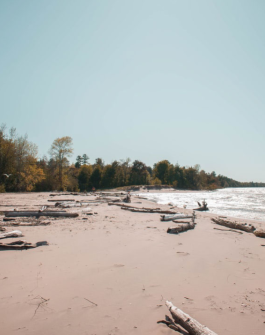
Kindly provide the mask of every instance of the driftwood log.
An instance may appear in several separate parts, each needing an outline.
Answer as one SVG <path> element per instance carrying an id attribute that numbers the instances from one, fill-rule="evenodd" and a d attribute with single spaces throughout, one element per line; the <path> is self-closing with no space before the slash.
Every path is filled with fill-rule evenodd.
<path id="1" fill-rule="evenodd" d="M 197 202 L 199 206 L 198 208 L 197 208 L 193 210 L 200 211 L 207 211 L 209 210 L 208 205 L 204 199 L 202 202 L 202 206 L 200 203 L 201 202 Z"/>
<path id="2" fill-rule="evenodd" d="M 180 325 L 182 327 L 191 335 L 217 335 L 217 334 L 191 317 L 191 316 L 185 313 L 181 310 L 173 305 L 170 301 L 166 301 L 166 306 L 168 307 L 171 314 L 176 324 L 176 326 Z"/>
<path id="3" fill-rule="evenodd" d="M 17 230 L 9 232 L 8 232 L 1 234 L 0 235 L 0 239 L 8 238 L 13 237 L 22 237 L 24 236 L 21 231 Z"/>
<path id="4" fill-rule="evenodd" d="M 180 219 L 185 219 L 189 218 L 193 219 L 193 223 L 196 217 L 195 213 L 194 211 L 192 215 L 182 213 L 178 213 L 171 215 L 161 215 L 161 221 L 172 221 Z"/>
<path id="5" fill-rule="evenodd" d="M 54 199 L 50 200 L 46 200 L 49 202 L 75 202 L 75 199 L 59 199 L 61 200 L 57 199 Z"/>
<path id="6" fill-rule="evenodd" d="M 10 227 L 13 226 L 15 227 L 20 226 L 44 226 L 49 225 L 52 223 L 50 222 L 17 222 L 12 221 L 10 222 L 9 222 L 3 225 Z"/>
<path id="7" fill-rule="evenodd" d="M 188 222 L 188 223 L 179 224 L 178 226 L 174 227 L 170 227 L 168 228 L 167 233 L 173 234 L 177 234 L 191 229 L 194 229 L 195 225 L 196 224 L 192 222 Z"/>
<path id="8" fill-rule="evenodd" d="M 226 220 L 219 218 L 212 218 L 211 220 L 215 223 L 219 225 L 220 225 L 231 228 L 241 230 L 246 232 L 253 233 L 255 229 L 255 228 L 252 224 L 242 223 L 234 221 Z"/>
<path id="9" fill-rule="evenodd" d="M 47 241 L 42 241 L 35 243 L 29 243 L 25 241 L 21 240 L 17 241 L 9 243 L 0 243 L 0 251 L 1 249 L 8 250 L 20 250 L 34 248 L 45 245 L 45 246 L 48 245 Z"/>
<path id="10" fill-rule="evenodd" d="M 13 211 L 9 212 L 6 212 L 5 215 L 7 217 L 34 217 L 34 216 L 38 217 L 42 216 L 61 217 L 78 217 L 78 213 L 59 212 L 53 211 L 47 211 L 43 212 L 39 211 Z"/>
<path id="11" fill-rule="evenodd" d="M 257 229 L 253 232 L 256 237 L 258 237 L 265 238 L 265 230 L 263 229 Z"/>
<path id="12" fill-rule="evenodd" d="M 108 204 L 109 206 L 113 205 L 117 206 L 130 208 L 134 208 L 138 209 L 139 208 L 131 205 L 127 205 L 123 203 L 117 203 L 109 202 Z M 162 208 L 152 208 L 154 210 L 159 210 Z M 147 208 L 143 207 L 140 209 L 144 209 L 149 210 L 150 208 Z"/>
<path id="13" fill-rule="evenodd" d="M 132 212 L 149 213 L 157 213 L 172 214 L 176 214 L 176 212 L 168 210 L 155 209 L 151 208 L 132 208 L 124 207 L 125 206 L 121 207 L 121 209 L 126 210 L 128 210 Z"/>

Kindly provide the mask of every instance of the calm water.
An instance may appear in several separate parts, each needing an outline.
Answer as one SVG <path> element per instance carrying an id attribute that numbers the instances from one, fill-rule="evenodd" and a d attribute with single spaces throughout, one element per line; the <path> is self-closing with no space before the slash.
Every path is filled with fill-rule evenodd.
<path id="1" fill-rule="evenodd" d="M 205 199 L 211 212 L 221 215 L 230 216 L 241 218 L 265 221 L 265 188 L 229 188 L 213 191 L 206 191 L 178 193 L 141 193 L 140 195 L 156 202 L 159 204 L 166 204 L 170 202 L 179 207 L 187 206 L 187 208 L 198 208 L 197 201 L 201 202 Z"/>

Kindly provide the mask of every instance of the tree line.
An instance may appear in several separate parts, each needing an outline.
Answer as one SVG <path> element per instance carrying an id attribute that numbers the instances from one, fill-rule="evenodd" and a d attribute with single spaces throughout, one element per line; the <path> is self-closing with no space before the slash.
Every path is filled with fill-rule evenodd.
<path id="1" fill-rule="evenodd" d="M 75 164 L 71 164 L 69 160 L 73 152 L 73 143 L 72 138 L 68 136 L 55 139 L 51 145 L 48 156 L 38 159 L 38 153 L 37 146 L 28 140 L 27 136 L 18 136 L 15 129 L 11 128 L 8 132 L 3 125 L 0 129 L 0 192 L 47 191 L 59 190 L 78 191 L 88 191 L 94 189 L 102 189 L 113 188 L 137 185 L 170 185 L 175 188 L 179 189 L 200 190 L 200 189 L 211 190 L 228 187 L 265 187 L 265 183 L 242 183 L 221 175 L 218 175 L 214 172 L 208 173 L 200 169 L 199 165 L 190 167 L 171 164 L 168 160 L 163 160 L 158 162 L 152 167 L 148 166 L 143 162 L 139 160 L 132 161 L 128 158 L 120 161 L 115 160 L 110 164 L 105 164 L 102 158 L 97 158 L 93 164 L 89 163 L 89 158 L 87 154 L 77 156 Z"/>

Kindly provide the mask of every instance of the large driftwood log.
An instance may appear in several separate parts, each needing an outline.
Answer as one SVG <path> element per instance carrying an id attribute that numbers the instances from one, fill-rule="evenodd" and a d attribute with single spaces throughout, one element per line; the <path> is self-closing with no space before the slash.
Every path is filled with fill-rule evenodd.
<path id="1" fill-rule="evenodd" d="M 174 227 L 170 227 L 168 228 L 167 233 L 173 234 L 177 234 L 181 232 L 188 231 L 186 230 L 194 229 L 195 225 L 195 223 L 191 222 L 187 222 L 189 223 L 179 224 L 178 226 Z"/>
<path id="2" fill-rule="evenodd" d="M 178 324 L 182 327 L 192 335 L 218 335 L 205 326 L 200 324 L 200 323 L 184 312 L 178 308 L 174 306 L 171 302 L 167 301 L 166 302 L 166 306 L 168 307 L 171 314 L 176 324 Z"/>
<path id="3" fill-rule="evenodd" d="M 24 236 L 21 231 L 17 230 L 9 232 L 8 232 L 1 234 L 0 235 L 0 239 L 8 238 L 13 237 L 22 237 Z"/>
<path id="4" fill-rule="evenodd" d="M 42 212 L 38 211 L 14 211 L 10 212 L 6 212 L 5 215 L 7 217 L 30 217 L 35 216 L 37 217 L 42 216 L 61 217 L 77 217 L 78 215 L 78 213 L 59 212 L 51 211 Z"/>
<path id="5" fill-rule="evenodd" d="M 225 226 L 231 228 L 240 230 L 251 233 L 255 230 L 255 228 L 252 224 L 242 223 L 234 221 L 225 220 L 220 218 L 212 218 L 211 220 L 215 223 L 219 225 Z"/>
<path id="6" fill-rule="evenodd" d="M 25 249 L 34 248 L 45 245 L 48 245 L 47 241 L 42 241 L 35 243 L 29 243 L 25 241 L 21 240 L 17 241 L 9 243 L 0 243 L 0 251 L 1 249 L 10 250 L 20 250 Z"/>
<path id="7" fill-rule="evenodd" d="M 181 219 L 192 218 L 194 222 L 196 216 L 194 211 L 192 215 L 182 213 L 178 213 L 171 215 L 161 215 L 161 221 L 171 221 Z"/>

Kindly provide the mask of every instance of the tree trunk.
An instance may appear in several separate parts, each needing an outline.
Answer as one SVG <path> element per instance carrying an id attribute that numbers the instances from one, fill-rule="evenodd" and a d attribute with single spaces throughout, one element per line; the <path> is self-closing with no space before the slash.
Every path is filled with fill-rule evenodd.
<path id="1" fill-rule="evenodd" d="M 186 330 L 192 335 L 218 335 L 205 326 L 201 325 L 200 323 L 184 312 L 176 307 L 170 302 L 166 300 L 166 306 L 168 307 L 171 314 L 175 322 L 181 326 Z"/>
<path id="2" fill-rule="evenodd" d="M 80 215 L 77 213 L 60 212 L 50 211 L 43 212 L 35 211 L 13 211 L 11 212 L 6 212 L 5 216 L 8 217 L 27 217 L 38 216 L 36 217 L 42 216 L 61 217 L 76 217 Z"/>

